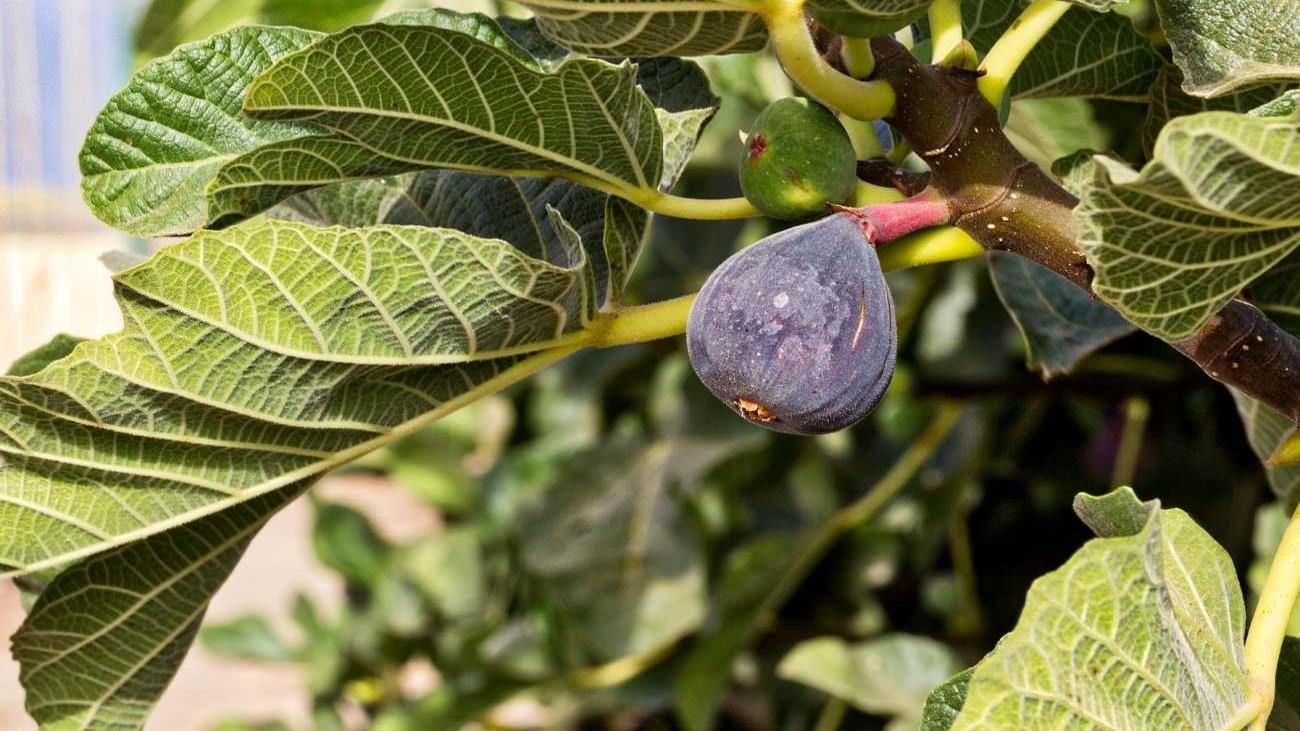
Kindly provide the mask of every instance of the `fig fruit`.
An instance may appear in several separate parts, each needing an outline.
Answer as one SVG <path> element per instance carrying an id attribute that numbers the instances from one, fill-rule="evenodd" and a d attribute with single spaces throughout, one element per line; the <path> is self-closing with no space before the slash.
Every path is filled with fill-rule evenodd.
<path id="1" fill-rule="evenodd" d="M 829 203 L 846 203 L 854 194 L 857 184 L 855 150 L 847 132 L 831 112 L 808 99 L 786 98 L 772 103 L 759 114 L 750 133 L 746 137 L 740 168 L 740 183 L 745 196 L 759 210 L 770 217 L 793 220 L 806 218 L 826 212 Z"/>
<path id="2" fill-rule="evenodd" d="M 778 432 L 816 434 L 841 430 L 860 420 L 877 405 L 892 378 L 898 346 L 893 302 L 876 253 L 861 222 L 848 213 L 839 213 L 771 235 L 732 256 L 711 274 L 693 304 L 688 320 L 687 341 L 690 360 L 699 378 L 712 393 L 747 420 Z"/>

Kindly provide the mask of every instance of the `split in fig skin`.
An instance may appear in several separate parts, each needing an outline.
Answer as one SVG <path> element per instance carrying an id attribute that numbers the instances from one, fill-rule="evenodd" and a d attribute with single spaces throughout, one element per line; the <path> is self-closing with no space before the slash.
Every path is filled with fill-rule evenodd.
<path id="1" fill-rule="evenodd" d="M 841 430 L 859 421 L 879 403 L 893 375 L 898 346 L 893 302 L 876 253 L 861 222 L 850 213 L 839 213 L 777 233 L 735 254 L 712 273 L 692 306 L 687 329 L 688 350 L 693 369 L 711 392 L 748 421 L 776 431 L 799 434 L 819 434 Z"/>
<path id="2" fill-rule="evenodd" d="M 772 103 L 760 113 L 746 139 L 740 163 L 740 183 L 745 196 L 760 211 L 770 217 L 791 220 L 806 219 L 826 212 L 830 204 L 845 203 L 852 197 L 857 187 L 856 160 L 852 142 L 847 132 L 831 112 L 808 99 L 786 98 Z"/>

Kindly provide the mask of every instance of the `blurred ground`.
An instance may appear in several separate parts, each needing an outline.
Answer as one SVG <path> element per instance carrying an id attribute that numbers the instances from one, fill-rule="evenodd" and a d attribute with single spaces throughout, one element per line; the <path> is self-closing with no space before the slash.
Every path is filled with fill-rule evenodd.
<path id="1" fill-rule="evenodd" d="M 295 725 L 309 720 L 309 700 L 302 677 L 296 670 L 222 660 L 195 646 L 146 727 L 146 731 L 204 731 L 217 721 L 228 718 L 253 719 L 279 718 Z M 300 499 L 274 518 L 254 542 L 225 587 L 218 594 L 206 618 L 210 621 L 226 620 L 248 613 L 266 614 L 278 628 L 287 631 L 291 628 L 287 616 L 293 595 L 302 591 L 313 598 L 325 613 L 340 606 L 342 587 L 336 576 L 325 571 L 316 561 L 310 546 L 311 507 Z M 331 476 L 317 488 L 323 496 L 349 504 L 369 514 L 388 538 L 400 539 L 438 529 L 436 516 L 384 479 L 355 474 Z M 17 667 L 8 651 L 9 639 L 23 619 L 17 591 L 10 582 L 0 583 L 0 697 L 0 731 L 35 731 L 35 725 L 24 714 Z"/>

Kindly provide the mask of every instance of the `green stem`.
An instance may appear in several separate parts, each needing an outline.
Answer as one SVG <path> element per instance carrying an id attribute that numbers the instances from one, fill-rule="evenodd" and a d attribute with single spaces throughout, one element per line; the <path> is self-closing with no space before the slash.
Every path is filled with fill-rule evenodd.
<path id="1" fill-rule="evenodd" d="M 812 731 L 837 731 L 841 725 L 848 707 L 844 701 L 836 697 L 831 697 L 824 706 L 814 726 Z"/>
<path id="2" fill-rule="evenodd" d="M 655 213 L 672 217 L 695 220 L 729 220 L 759 217 L 763 215 L 744 197 L 720 199 L 701 199 L 678 196 L 666 193 L 646 191 L 632 195 L 622 195 L 638 205 Z"/>
<path id="3" fill-rule="evenodd" d="M 1257 603 L 1245 642 L 1245 666 L 1250 696 L 1258 711 L 1250 728 L 1254 731 L 1264 731 L 1274 702 L 1276 672 L 1283 642 L 1300 589 L 1300 510 L 1296 510 L 1275 553 Z"/>
<path id="4" fill-rule="evenodd" d="M 860 81 L 840 72 L 828 64 L 817 50 L 804 17 L 802 0 L 787 0 L 783 2 L 773 2 L 762 15 L 768 29 L 772 45 L 787 74 L 809 95 L 823 104 L 856 119 L 874 120 L 891 116 L 896 100 L 893 88 L 884 81 Z"/>
<path id="5" fill-rule="evenodd" d="M 953 226 L 943 226 L 913 233 L 877 249 L 883 269 L 890 271 L 972 258 L 984 254 L 986 250 L 967 233 Z"/>
<path id="6" fill-rule="evenodd" d="M 960 45 L 963 38 L 963 32 L 960 0 L 934 0 L 927 11 L 932 41 L 931 62 L 939 64 L 954 50 Z"/>
<path id="7" fill-rule="evenodd" d="M 556 341 L 554 345 L 575 345 L 581 347 L 608 347 L 638 343 L 677 336 L 685 332 L 691 307 L 697 295 L 691 294 L 676 298 L 644 305 L 627 307 L 600 314 L 588 328 Z M 913 233 L 881 246 L 878 250 L 883 268 L 887 271 L 970 258 L 984 253 L 984 249 L 966 233 L 952 226 L 943 226 Z"/>
<path id="8" fill-rule="evenodd" d="M 1145 398 L 1136 396 L 1126 400 L 1124 404 L 1125 420 L 1120 442 L 1113 468 L 1111 483 L 1111 487 L 1130 486 L 1136 471 L 1150 410 L 1149 402 Z"/>
<path id="9" fill-rule="evenodd" d="M 954 628 L 960 636 L 973 637 L 982 633 L 984 621 L 979 600 L 977 578 L 968 524 L 968 512 L 964 509 L 953 516 L 948 527 L 948 537 L 950 553 L 959 588 L 961 608 Z"/>
<path id="10" fill-rule="evenodd" d="M 677 336 L 685 332 L 691 306 L 697 295 L 692 294 L 650 304 L 619 309 L 599 315 L 589 328 L 583 331 L 582 343 L 592 347 L 607 347 L 637 343 Z"/>
<path id="11" fill-rule="evenodd" d="M 986 56 L 980 68 L 985 72 L 978 82 L 979 91 L 994 106 L 999 105 L 1006 88 L 1015 72 L 1026 57 L 1067 11 L 1071 9 L 1072 4 L 1063 0 L 1036 0 L 1028 6 L 995 43 Z"/>
<path id="12" fill-rule="evenodd" d="M 865 79 L 871 75 L 875 67 L 875 59 L 871 48 L 869 39 L 846 36 L 842 38 L 841 54 L 846 70 L 854 79 Z"/>
<path id="13" fill-rule="evenodd" d="M 841 535 L 869 520 L 904 488 L 908 485 L 912 478 L 942 444 L 956 424 L 962 412 L 955 404 L 942 403 L 933 421 L 884 475 L 863 497 L 840 510 L 805 538 L 776 583 L 757 608 L 753 632 L 767 626 L 805 577 Z"/>

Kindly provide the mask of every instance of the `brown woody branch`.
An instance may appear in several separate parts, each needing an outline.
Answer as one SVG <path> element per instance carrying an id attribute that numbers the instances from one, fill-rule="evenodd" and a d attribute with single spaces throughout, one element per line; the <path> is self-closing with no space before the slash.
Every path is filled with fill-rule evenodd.
<path id="1" fill-rule="evenodd" d="M 1012 251 L 1039 263 L 1091 292 L 1093 270 L 1076 244 L 1077 230 L 1072 211 L 1078 200 L 1016 149 L 1001 130 L 996 110 L 978 93 L 975 72 L 922 64 L 893 38 L 878 38 L 871 43 L 877 58 L 876 77 L 889 81 L 897 94 L 897 108 L 889 121 L 931 167 L 933 185 L 948 197 L 957 225 L 990 250 Z M 1300 342 L 1251 305 L 1235 299 L 1191 338 L 1171 344 L 1213 378 L 1258 399 L 1300 424 Z"/>

